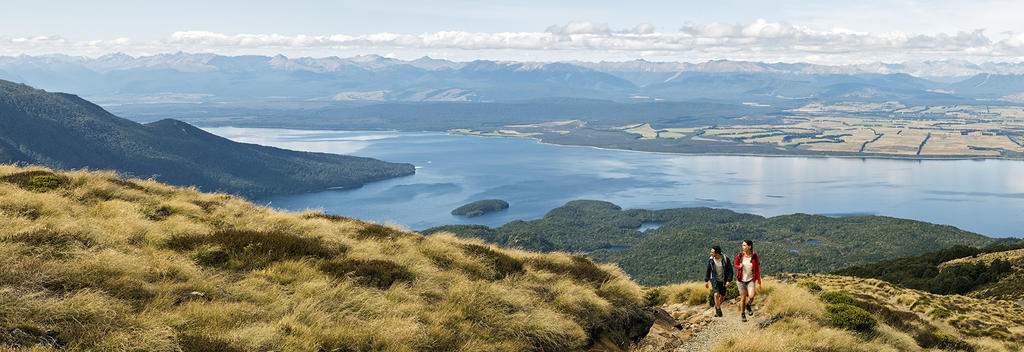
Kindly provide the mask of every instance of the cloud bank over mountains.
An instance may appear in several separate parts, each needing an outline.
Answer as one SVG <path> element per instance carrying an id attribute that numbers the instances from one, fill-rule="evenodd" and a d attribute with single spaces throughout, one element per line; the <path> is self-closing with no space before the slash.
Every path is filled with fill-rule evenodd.
<path id="1" fill-rule="evenodd" d="M 175 32 L 158 40 L 142 41 L 127 38 L 75 41 L 56 36 L 18 37 L 0 37 L 0 53 L 7 55 L 27 54 L 32 55 L 59 53 L 73 55 L 97 56 L 114 52 L 142 55 L 182 51 L 230 54 L 345 55 L 364 53 L 389 53 L 408 58 L 426 55 L 456 59 L 483 58 L 513 60 L 535 59 L 544 60 L 579 60 L 590 61 L 644 58 L 663 60 L 694 61 L 713 59 L 823 63 L 827 64 L 955 59 L 977 61 L 1024 61 L 1024 32 L 988 33 L 982 29 L 952 33 L 925 34 L 900 32 L 863 32 L 840 28 L 818 30 L 799 25 L 758 19 L 750 24 L 688 23 L 675 30 L 667 31 L 645 23 L 626 29 L 614 29 L 603 23 L 577 22 L 550 26 L 543 31 L 486 33 L 461 31 L 440 31 L 416 34 L 380 33 L 357 35 L 339 34 L 325 35 L 229 34 L 198 30 Z"/>

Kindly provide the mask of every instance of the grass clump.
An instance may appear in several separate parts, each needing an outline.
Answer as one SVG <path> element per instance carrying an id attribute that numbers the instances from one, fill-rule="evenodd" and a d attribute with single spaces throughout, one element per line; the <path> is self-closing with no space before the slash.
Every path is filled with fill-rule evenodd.
<path id="1" fill-rule="evenodd" d="M 23 243 L 29 246 L 33 249 L 42 249 L 46 247 L 66 248 L 74 246 L 89 247 L 95 245 L 95 241 L 91 238 L 79 233 L 71 233 L 46 229 L 41 229 L 37 230 L 16 234 L 9 238 L 9 241 Z"/>
<path id="2" fill-rule="evenodd" d="M 936 319 L 942 319 L 950 317 L 953 314 L 948 310 L 946 309 L 941 307 L 937 307 L 928 312 L 928 315 Z"/>
<path id="3" fill-rule="evenodd" d="M 66 179 L 48 171 L 39 170 L 14 173 L 0 178 L 0 181 L 12 183 L 26 190 L 43 193 L 54 190 L 66 183 Z"/>
<path id="4" fill-rule="evenodd" d="M 242 352 L 246 350 L 236 347 L 224 340 L 218 338 L 195 334 L 178 334 L 177 339 L 182 351 L 195 352 Z"/>
<path id="5" fill-rule="evenodd" d="M 149 211 L 146 215 L 149 220 L 156 221 L 161 221 L 174 214 L 174 209 L 166 205 L 162 205 L 157 207 L 156 207 Z"/>
<path id="6" fill-rule="evenodd" d="M 340 278 L 352 278 L 359 284 L 366 287 L 371 287 L 379 289 L 387 289 L 397 282 L 410 282 L 414 279 L 414 275 L 406 268 L 394 262 L 385 260 L 365 259 L 344 259 L 325 262 L 320 265 L 320 269 L 324 272 Z"/>
<path id="7" fill-rule="evenodd" d="M 568 263 L 558 261 L 536 260 L 531 264 L 536 268 L 558 274 L 564 274 L 574 279 L 590 283 L 594 285 L 598 286 L 612 279 L 612 274 L 602 269 L 593 262 L 583 256 L 573 255 Z"/>
<path id="8" fill-rule="evenodd" d="M 311 212 L 303 215 L 303 218 L 310 219 L 325 219 L 334 222 L 353 221 L 354 219 L 346 217 L 328 214 L 320 212 Z"/>
<path id="9" fill-rule="evenodd" d="M 823 289 L 819 284 L 813 281 L 804 281 L 797 284 L 800 287 L 802 287 L 812 292 L 821 292 Z"/>
<path id="10" fill-rule="evenodd" d="M 706 298 L 706 294 L 709 288 L 705 288 L 703 282 L 690 282 L 659 287 L 657 288 L 662 291 L 662 295 L 666 297 L 666 301 L 662 304 L 667 304 L 684 303 L 692 306 L 705 304 Z"/>
<path id="11" fill-rule="evenodd" d="M 826 316 L 834 327 L 862 332 L 866 332 L 872 330 L 877 324 L 875 317 L 865 310 L 856 306 L 848 304 L 831 304 L 827 306 L 827 312 Z"/>
<path id="12" fill-rule="evenodd" d="M 645 289 L 643 298 L 645 306 L 650 307 L 659 306 L 665 304 L 669 299 L 668 295 L 664 291 L 663 289 L 656 287 Z"/>
<path id="13" fill-rule="evenodd" d="M 829 304 L 841 304 L 854 305 L 858 302 L 847 293 L 843 291 L 830 291 L 832 292 L 827 292 L 820 295 L 819 298 L 823 301 Z"/>
<path id="14" fill-rule="evenodd" d="M 961 351 L 974 352 L 976 348 L 968 342 L 948 334 L 937 332 L 921 331 L 915 338 L 920 346 L 926 348 L 935 348 L 952 351 Z"/>
<path id="15" fill-rule="evenodd" d="M 33 324 L 19 323 L 18 324 L 0 325 L 0 346 L 4 346 L 16 348 L 46 347 L 54 349 L 61 349 L 63 344 L 58 337 L 58 333 L 38 326 Z"/>
<path id="16" fill-rule="evenodd" d="M 368 224 L 356 232 L 356 238 L 362 240 L 370 239 L 383 241 L 396 239 L 407 235 L 403 231 L 379 224 Z"/>
<path id="17" fill-rule="evenodd" d="M 494 272 L 488 279 L 493 280 L 499 280 L 515 274 L 519 274 L 524 272 L 522 261 L 514 258 L 506 254 L 494 250 L 487 246 L 476 244 L 464 244 L 462 247 L 466 254 L 472 257 L 479 258 L 493 268 Z"/>
<path id="18" fill-rule="evenodd" d="M 185 251 L 199 249 L 194 259 L 205 265 L 224 266 L 240 270 L 262 268 L 272 262 L 290 259 L 298 259 L 306 257 L 325 259 L 332 258 L 345 252 L 347 248 L 337 245 L 330 245 L 319 238 L 302 236 L 278 231 L 227 230 L 208 235 L 191 234 L 175 236 L 166 242 L 167 247 L 174 250 Z"/>

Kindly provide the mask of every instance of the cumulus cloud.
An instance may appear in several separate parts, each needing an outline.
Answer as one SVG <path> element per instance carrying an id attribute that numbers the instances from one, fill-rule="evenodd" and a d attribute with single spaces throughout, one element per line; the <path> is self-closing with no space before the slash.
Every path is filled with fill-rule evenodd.
<path id="1" fill-rule="evenodd" d="M 627 29 L 612 29 L 608 24 L 589 22 L 572 22 L 562 25 L 553 25 L 541 32 L 514 32 L 488 33 L 457 31 L 445 31 L 414 34 L 395 33 L 311 35 L 249 34 L 228 34 L 206 31 L 182 31 L 154 41 L 135 41 L 124 38 L 112 40 L 72 41 L 59 37 L 0 37 L 0 52 L 23 53 L 59 52 L 77 54 L 92 54 L 116 51 L 144 54 L 179 51 L 232 53 L 242 50 L 267 54 L 305 52 L 335 52 L 339 51 L 386 52 L 396 51 L 425 53 L 440 50 L 454 50 L 466 52 L 501 51 L 513 56 L 509 59 L 535 56 L 529 53 L 563 54 L 572 58 L 587 57 L 603 58 L 614 52 L 620 57 L 657 55 L 676 58 L 717 58 L 780 61 L 810 60 L 857 61 L 899 58 L 908 59 L 987 58 L 1020 60 L 1024 53 L 1024 33 L 1003 33 L 1004 39 L 993 39 L 981 29 L 950 34 L 927 34 L 896 32 L 873 33 L 844 29 L 821 30 L 793 24 L 759 19 L 749 24 L 701 23 L 687 23 L 674 32 L 658 32 L 653 25 L 645 23 Z"/>
<path id="2" fill-rule="evenodd" d="M 554 25 L 547 28 L 545 32 L 555 34 L 565 35 L 584 34 L 602 35 L 611 33 L 610 27 L 606 24 L 587 22 L 570 22 L 564 26 Z"/>

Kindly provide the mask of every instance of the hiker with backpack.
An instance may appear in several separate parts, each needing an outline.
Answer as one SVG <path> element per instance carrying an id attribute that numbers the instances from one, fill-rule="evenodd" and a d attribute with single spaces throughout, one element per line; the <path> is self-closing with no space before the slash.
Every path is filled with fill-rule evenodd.
<path id="1" fill-rule="evenodd" d="M 710 285 L 714 293 L 714 304 L 717 317 L 723 317 L 721 305 L 726 295 L 726 287 L 728 283 L 732 281 L 733 272 L 733 267 L 728 258 L 723 255 L 720 246 L 715 246 L 711 248 L 705 276 L 705 285 L 706 289 Z"/>
<path id="2" fill-rule="evenodd" d="M 761 281 L 759 266 L 759 259 L 757 255 L 753 250 L 753 242 L 748 239 L 742 242 L 742 251 L 736 257 L 733 266 L 737 270 L 736 275 L 738 289 L 740 296 L 740 303 L 739 307 L 741 314 L 741 320 L 746 322 L 748 313 L 752 317 L 753 313 L 751 305 L 756 294 L 760 289 Z M 757 285 L 756 290 L 754 284 L 756 280 Z"/>

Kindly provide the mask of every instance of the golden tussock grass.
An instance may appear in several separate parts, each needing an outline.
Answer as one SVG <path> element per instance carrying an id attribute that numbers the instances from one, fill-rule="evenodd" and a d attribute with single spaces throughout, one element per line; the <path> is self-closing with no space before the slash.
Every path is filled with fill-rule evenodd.
<path id="1" fill-rule="evenodd" d="M 820 284 L 827 291 L 843 291 L 854 297 L 857 305 L 872 313 L 878 320 L 878 326 L 869 334 L 862 336 L 876 343 L 881 343 L 901 351 L 910 350 L 920 350 L 923 346 L 929 348 L 955 348 L 946 345 L 955 342 L 945 337 L 961 340 L 977 351 L 1019 351 L 1024 338 L 1024 307 L 1008 301 L 975 298 L 958 295 L 939 295 L 911 289 L 902 288 L 882 281 L 841 276 L 828 275 L 785 274 L 776 276 L 785 282 L 782 286 L 795 287 L 794 283 L 809 280 Z M 766 308 L 771 309 L 773 298 L 769 297 L 766 302 Z"/>
<path id="2" fill-rule="evenodd" d="M 523 350 L 554 351 L 583 349 L 596 333 L 618 318 L 640 311 L 642 290 L 614 265 L 598 265 L 582 257 L 563 253 L 540 254 L 499 248 L 443 233 L 427 237 L 393 226 L 373 224 L 313 211 L 292 213 L 263 208 L 229 195 L 204 193 L 145 180 L 126 180 L 111 172 L 78 171 L 54 174 L 60 185 L 30 188 L 21 183 L 0 181 L 0 351 L 86 350 L 202 351 L 297 350 L 403 351 L 412 350 Z M 49 169 L 0 165 L 0 179 L 29 171 L 48 175 Z M 15 329 L 30 331 L 18 340 L 6 340 Z"/>

